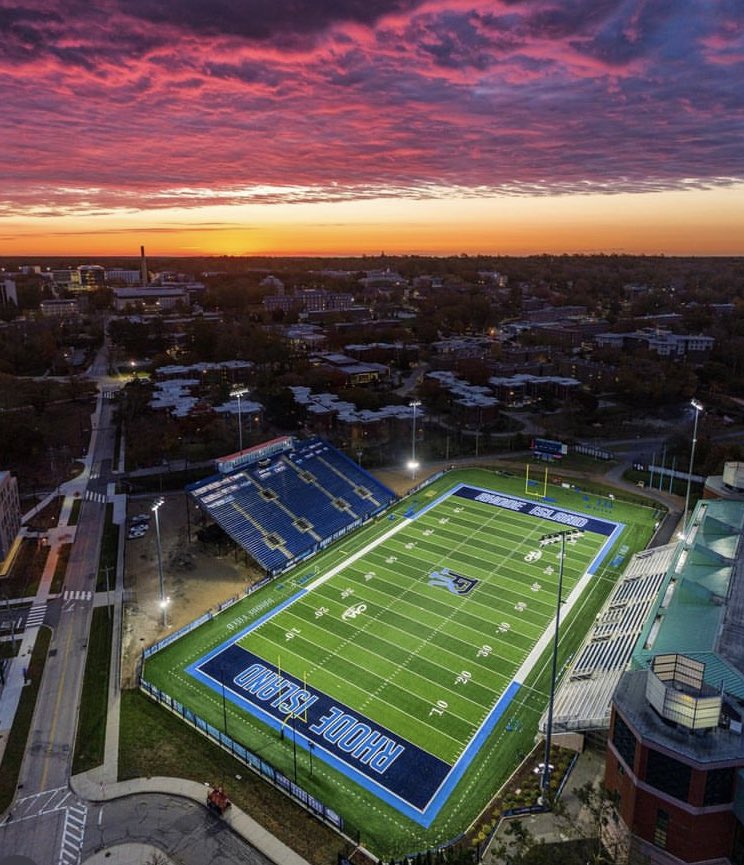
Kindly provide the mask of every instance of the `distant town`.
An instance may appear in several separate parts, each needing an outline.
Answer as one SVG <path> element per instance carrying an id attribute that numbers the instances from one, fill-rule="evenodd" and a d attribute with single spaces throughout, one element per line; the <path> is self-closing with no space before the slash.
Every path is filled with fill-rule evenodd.
<path id="1" fill-rule="evenodd" d="M 14 467 L 24 496 L 58 479 L 81 452 L 85 438 L 81 401 L 88 387 L 82 374 L 106 339 L 109 372 L 129 377 L 117 407 L 127 441 L 127 467 L 142 468 L 170 460 L 204 461 L 235 448 L 238 402 L 229 390 L 244 386 L 245 443 L 259 441 L 271 431 L 320 433 L 369 467 L 404 459 L 403 433 L 410 431 L 412 394 L 420 400 L 421 458 L 435 460 L 524 448 L 535 432 L 587 442 L 635 436 L 655 428 L 671 430 L 666 459 L 684 461 L 689 443 L 667 425 L 680 405 L 699 393 L 709 402 L 697 456 L 702 469 L 716 470 L 722 459 L 739 457 L 738 445 L 712 444 L 706 431 L 738 422 L 743 417 L 744 375 L 741 331 L 744 320 L 744 265 L 737 259 L 678 259 L 612 256 L 479 259 L 380 258 L 336 261 L 223 259 L 150 261 L 143 256 L 110 264 L 6 263 L 0 277 L 0 429 L 5 463 Z"/>

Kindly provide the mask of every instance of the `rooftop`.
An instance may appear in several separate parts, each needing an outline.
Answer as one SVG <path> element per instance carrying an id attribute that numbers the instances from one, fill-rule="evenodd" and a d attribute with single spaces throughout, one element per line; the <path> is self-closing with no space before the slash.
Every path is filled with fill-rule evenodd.
<path id="1" fill-rule="evenodd" d="M 680 653 L 705 664 L 704 680 L 712 687 L 725 692 L 738 700 L 744 700 L 744 551 L 741 537 L 744 530 L 744 502 L 717 500 L 701 500 L 693 513 L 686 540 L 680 543 L 671 566 L 633 654 L 633 667 L 646 668 L 655 654 Z"/>
<path id="2" fill-rule="evenodd" d="M 686 728 L 673 726 L 663 720 L 651 707 L 646 697 L 648 670 L 635 670 L 624 674 L 619 683 L 613 699 L 620 712 L 644 739 L 699 763 L 744 761 L 744 736 L 720 727 L 711 728 L 703 733 L 692 733 Z"/>

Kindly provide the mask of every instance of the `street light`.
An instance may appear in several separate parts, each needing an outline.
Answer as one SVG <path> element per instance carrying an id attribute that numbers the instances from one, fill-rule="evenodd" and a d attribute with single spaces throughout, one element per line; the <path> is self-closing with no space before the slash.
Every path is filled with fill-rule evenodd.
<path id="1" fill-rule="evenodd" d="M 248 395 L 250 392 L 248 388 L 244 387 L 236 387 L 230 391 L 229 395 L 234 398 L 237 398 L 238 404 L 238 414 L 239 436 L 239 451 L 243 450 L 242 416 L 241 409 L 241 397 Z"/>
<path id="2" fill-rule="evenodd" d="M 561 544 L 558 585 L 557 591 L 555 625 L 552 658 L 550 689 L 546 730 L 544 762 L 540 786 L 543 804 L 548 804 L 550 789 L 550 756 L 557 671 L 557 665 L 559 638 L 560 617 L 562 602 L 562 588 L 566 538 L 573 539 L 583 536 L 583 531 L 574 529 L 567 529 L 541 536 L 539 543 L 541 547 L 557 543 Z"/>
<path id="3" fill-rule="evenodd" d="M 416 418 L 417 408 L 422 405 L 420 400 L 414 400 L 408 405 L 413 409 L 412 420 L 412 433 L 411 454 L 411 458 L 408 463 L 408 467 L 411 471 L 414 477 L 419 464 L 416 459 Z"/>
<path id="4" fill-rule="evenodd" d="M 163 627 L 167 627 L 167 607 L 169 599 L 165 597 L 164 590 L 164 581 L 162 559 L 162 552 L 158 510 L 164 503 L 164 498 L 161 497 L 152 504 L 151 509 L 155 516 L 156 538 L 158 561 L 160 605 L 162 612 Z"/>
<path id="5" fill-rule="evenodd" d="M 689 505 L 691 481 L 697 437 L 697 429 L 699 413 L 703 411 L 703 406 L 697 399 L 692 399 L 690 403 L 695 412 L 691 447 L 691 451 L 686 490 L 685 506 L 682 524 L 682 531 L 685 538 L 687 533 L 687 517 Z"/>

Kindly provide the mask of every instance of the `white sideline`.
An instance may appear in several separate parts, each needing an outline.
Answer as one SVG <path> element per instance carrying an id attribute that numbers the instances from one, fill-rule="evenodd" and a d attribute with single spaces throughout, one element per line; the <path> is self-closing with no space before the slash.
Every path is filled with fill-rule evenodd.
<path id="1" fill-rule="evenodd" d="M 537 663 L 545 648 L 554 640 L 555 632 L 555 617 L 553 617 L 540 638 L 535 644 L 527 657 L 514 675 L 512 682 L 523 684 L 527 676 Z M 576 584 L 561 608 L 561 618 L 564 619 L 570 612 L 583 593 L 593 575 L 586 571 Z"/>
<path id="2" fill-rule="evenodd" d="M 309 592 L 319 586 L 376 547 L 381 544 L 401 530 L 412 521 L 407 518 L 401 518 L 399 522 L 390 530 L 347 558 L 339 564 L 305 587 L 305 591 Z"/>

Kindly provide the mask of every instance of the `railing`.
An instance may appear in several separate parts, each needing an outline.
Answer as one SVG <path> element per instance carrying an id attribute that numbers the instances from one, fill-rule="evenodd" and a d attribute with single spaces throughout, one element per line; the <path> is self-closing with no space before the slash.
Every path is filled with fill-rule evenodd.
<path id="1" fill-rule="evenodd" d="M 220 746 L 253 772 L 265 779 L 327 823 L 340 831 L 344 831 L 344 821 L 342 817 L 288 778 L 271 764 L 228 736 L 222 731 L 207 722 L 187 707 L 141 677 L 139 683 L 140 689 L 149 696 L 192 725 L 200 733 Z"/>

